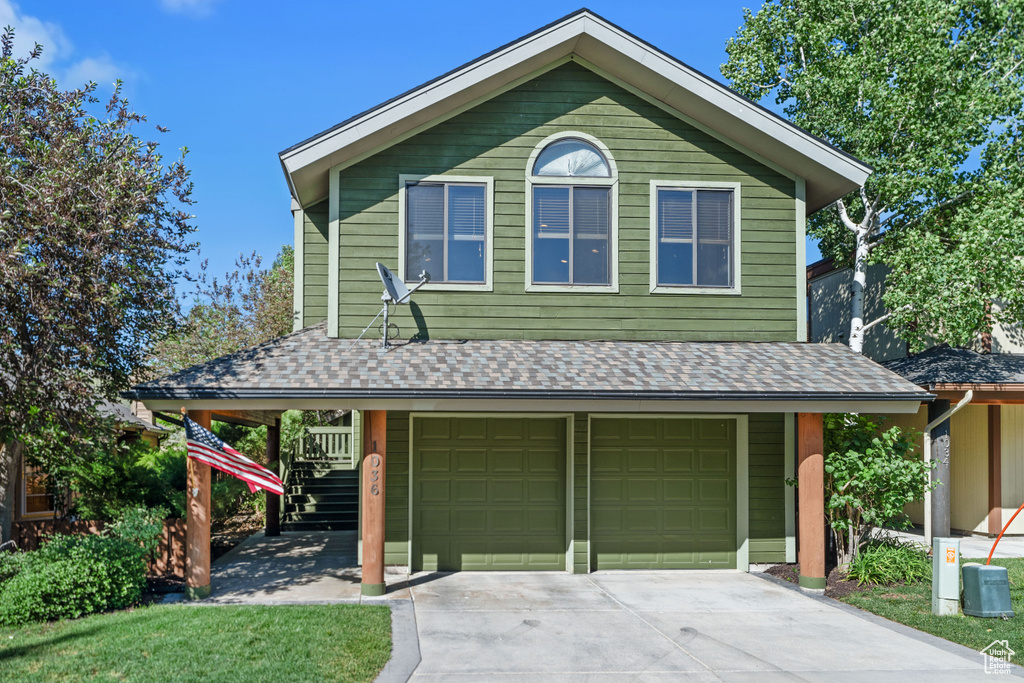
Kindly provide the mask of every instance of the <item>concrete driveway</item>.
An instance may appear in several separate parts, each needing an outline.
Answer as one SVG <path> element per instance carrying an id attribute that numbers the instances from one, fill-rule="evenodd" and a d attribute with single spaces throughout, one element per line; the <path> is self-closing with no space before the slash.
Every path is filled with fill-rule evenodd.
<path id="1" fill-rule="evenodd" d="M 412 681 L 616 681 L 623 680 L 652 681 L 933 681 L 987 680 L 980 654 L 821 598 L 813 597 L 757 576 L 736 572 L 697 571 L 659 572 L 631 571 L 573 575 L 557 573 L 491 573 L 417 574 L 410 578 L 421 658 Z"/>

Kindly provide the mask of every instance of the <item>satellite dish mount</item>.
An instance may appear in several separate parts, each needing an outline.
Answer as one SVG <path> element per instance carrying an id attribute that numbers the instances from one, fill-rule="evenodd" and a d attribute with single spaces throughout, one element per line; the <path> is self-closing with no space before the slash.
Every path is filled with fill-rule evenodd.
<path id="1" fill-rule="evenodd" d="M 377 262 L 376 269 L 384 287 L 384 292 L 381 297 L 384 306 L 381 312 L 384 318 L 382 348 L 389 348 L 389 308 L 390 304 L 401 305 L 407 303 L 410 299 L 412 294 L 429 281 L 429 275 L 425 270 L 420 273 L 420 282 L 410 290 L 401 279 L 395 277 L 391 271 L 381 263 Z"/>

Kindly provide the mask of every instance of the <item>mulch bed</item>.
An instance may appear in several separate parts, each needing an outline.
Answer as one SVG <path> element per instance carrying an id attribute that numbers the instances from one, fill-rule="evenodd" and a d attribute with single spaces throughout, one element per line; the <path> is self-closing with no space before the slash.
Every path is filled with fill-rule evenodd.
<path id="1" fill-rule="evenodd" d="M 826 581 L 825 596 L 840 599 L 854 593 L 870 590 L 873 586 L 869 584 L 859 586 L 856 581 L 845 581 L 846 575 L 838 569 L 833 569 L 829 574 Z M 781 563 L 770 567 L 764 572 L 791 583 L 798 584 L 799 580 L 799 563 Z"/>

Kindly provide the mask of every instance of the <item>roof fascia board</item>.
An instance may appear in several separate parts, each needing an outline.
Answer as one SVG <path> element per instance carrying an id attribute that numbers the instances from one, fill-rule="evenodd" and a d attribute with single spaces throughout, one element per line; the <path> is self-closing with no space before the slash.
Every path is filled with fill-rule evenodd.
<path id="1" fill-rule="evenodd" d="M 685 105 L 681 110 L 672 100 L 688 104 L 708 120 L 730 120 L 744 130 L 749 140 L 763 139 L 767 146 L 802 157 L 832 176 L 830 181 L 816 172 L 794 173 L 812 180 L 807 207 L 812 212 L 829 203 L 822 198 L 862 185 L 872 170 L 857 160 L 665 54 L 636 37 L 587 12 L 580 12 L 511 44 L 324 133 L 281 153 L 280 159 L 295 193 L 305 184 L 292 176 L 305 169 L 311 177 L 375 147 L 371 137 L 382 134 L 401 135 L 413 128 L 436 122 L 446 105 L 465 106 L 467 90 L 484 102 L 525 69 L 535 71 L 545 59 L 547 63 L 575 52 L 609 74 L 614 72 L 601 63 L 618 60 L 620 69 L 640 81 L 647 71 L 647 88 L 639 87 L 679 112 L 687 114 Z M 757 153 L 763 162 L 766 155 L 751 148 L 743 153 Z M 483 87 L 491 87 L 492 93 L 479 93 Z M 298 195 L 304 206 L 312 200 Z M 359 140 L 370 139 L 360 150 Z"/>
<path id="2" fill-rule="evenodd" d="M 362 410 L 441 411 L 474 412 L 485 411 L 516 412 L 580 412 L 603 413 L 609 412 L 632 413 L 724 413 L 851 412 L 902 414 L 917 414 L 921 404 L 920 400 L 885 401 L 853 400 L 822 402 L 818 400 L 792 401 L 671 401 L 643 400 L 519 400 L 512 399 L 484 401 L 477 399 L 452 399 L 442 400 L 409 398 L 405 399 L 267 399 L 175 400 L 146 400 L 145 405 L 155 411 L 177 410 L 183 406 L 188 410 L 330 410 L 341 409 Z"/>

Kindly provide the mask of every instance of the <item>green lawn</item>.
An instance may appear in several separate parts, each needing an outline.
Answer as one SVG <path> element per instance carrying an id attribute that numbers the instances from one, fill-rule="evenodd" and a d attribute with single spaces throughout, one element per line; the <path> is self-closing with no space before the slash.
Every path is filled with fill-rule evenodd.
<path id="1" fill-rule="evenodd" d="M 876 587 L 844 597 L 843 601 L 891 620 L 932 634 L 979 651 L 995 640 L 1007 639 L 1011 647 L 1019 651 L 1019 646 L 1024 646 L 1024 558 L 993 559 L 992 564 L 1007 567 L 1013 608 L 1017 616 L 1007 621 L 1000 619 L 971 617 L 963 615 L 940 617 L 931 614 L 931 580 L 912 586 Z M 983 559 L 968 561 L 985 563 Z"/>
<path id="2" fill-rule="evenodd" d="M 196 681 L 239 682 L 274 681 L 372 681 L 391 656 L 390 611 L 386 606 L 332 605 L 294 606 L 207 606 L 161 605 L 53 623 L 16 628 L 0 628 L 0 679 L 7 681 Z"/>

